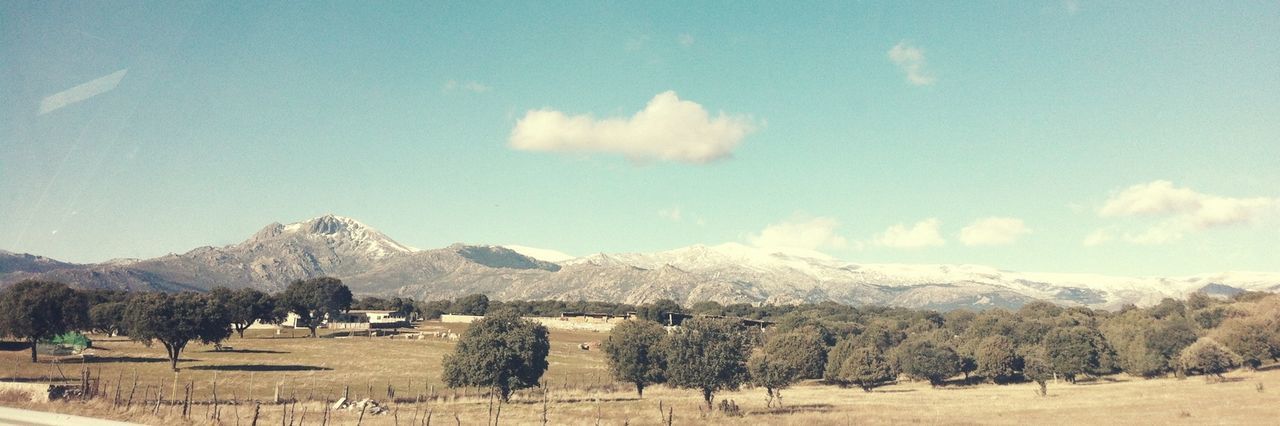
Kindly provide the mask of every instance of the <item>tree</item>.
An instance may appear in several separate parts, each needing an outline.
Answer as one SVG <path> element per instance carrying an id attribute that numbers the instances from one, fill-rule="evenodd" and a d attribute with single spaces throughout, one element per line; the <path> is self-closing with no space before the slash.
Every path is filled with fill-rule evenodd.
<path id="1" fill-rule="evenodd" d="M 817 327 L 806 326 L 797 331 L 774 335 L 766 341 L 765 350 L 774 361 L 794 367 L 797 373 L 797 379 L 816 379 L 821 378 L 827 361 L 827 353 L 829 349 L 823 335 Z"/>
<path id="2" fill-rule="evenodd" d="M 1036 347 L 1029 353 L 1024 355 L 1024 362 L 1023 375 L 1028 379 L 1038 384 L 1040 396 L 1047 396 L 1047 381 L 1054 377 L 1054 370 L 1053 366 L 1049 360 L 1043 347 Z"/>
<path id="3" fill-rule="evenodd" d="M 1004 336 L 997 335 L 987 337 L 980 341 L 975 357 L 977 368 L 977 373 L 986 379 L 995 383 L 1003 383 L 1015 375 L 1018 369 L 1017 362 L 1017 354 L 1012 340 Z"/>
<path id="4" fill-rule="evenodd" d="M 206 344 L 223 340 L 231 334 L 230 319 L 220 303 L 210 295 L 191 292 L 175 293 L 149 293 L 136 296 L 128 302 L 124 315 L 124 326 L 131 339 L 149 345 L 154 341 L 159 341 L 165 348 L 173 370 L 178 371 L 177 364 L 180 354 L 191 341 L 199 341 Z"/>
<path id="5" fill-rule="evenodd" d="M 894 357 L 899 371 L 914 379 L 927 380 L 931 386 L 939 386 L 947 379 L 960 373 L 961 358 L 950 347 L 939 345 L 928 339 L 920 338 L 914 338 L 906 341 L 894 350 Z"/>
<path id="6" fill-rule="evenodd" d="M 668 314 L 673 313 L 678 313 L 683 312 L 683 307 L 674 301 L 669 299 L 661 299 L 651 305 L 647 305 L 641 308 L 642 316 L 647 319 L 654 321 L 660 324 L 667 325 L 669 321 Z"/>
<path id="7" fill-rule="evenodd" d="M 782 399 L 780 391 L 794 384 L 798 379 L 798 369 L 793 365 L 788 364 L 770 356 L 766 350 L 755 350 L 748 360 L 747 367 L 750 377 L 750 381 L 756 386 L 765 388 L 767 397 L 767 407 L 771 407 L 774 400 L 778 401 L 781 407 Z"/>
<path id="8" fill-rule="evenodd" d="M 1087 328 L 1082 326 L 1054 328 L 1047 333 L 1043 339 L 1043 345 L 1047 360 L 1055 372 L 1062 375 L 1069 382 L 1074 383 L 1077 375 L 1084 374 L 1091 371 L 1098 366 L 1099 353 L 1095 343 L 1095 337 L 1093 332 Z"/>
<path id="9" fill-rule="evenodd" d="M 665 363 L 662 356 L 661 343 L 666 334 L 662 326 L 655 322 L 647 320 L 623 321 L 613 328 L 608 339 L 603 346 L 610 370 L 616 379 L 634 384 L 638 394 L 642 399 L 644 388 L 650 384 L 660 383 L 665 380 L 664 373 Z"/>
<path id="10" fill-rule="evenodd" d="M 1180 364 L 1184 371 L 1198 371 L 1206 375 L 1213 375 L 1221 378 L 1223 373 L 1240 364 L 1240 356 L 1236 354 L 1212 338 L 1201 338 L 1183 350 L 1180 357 Z"/>
<path id="11" fill-rule="evenodd" d="M 31 362 L 37 362 L 37 341 L 51 339 L 56 336 L 88 325 L 88 301 L 82 294 L 61 283 L 35 280 L 24 280 L 14 285 L 0 295 L 0 327 L 6 334 L 27 340 L 31 346 Z"/>
<path id="12" fill-rule="evenodd" d="M 106 302 L 95 305 L 89 309 L 89 319 L 91 327 L 94 331 L 112 336 L 119 334 L 123 329 L 124 310 L 127 304 L 124 302 Z"/>
<path id="13" fill-rule="evenodd" d="M 664 342 L 664 355 L 667 361 L 667 382 L 675 387 L 701 390 L 706 407 L 710 409 L 714 393 L 721 390 L 737 390 L 747 378 L 746 359 L 749 349 L 749 339 L 735 321 L 705 318 L 694 318 L 683 322 L 682 326 L 667 336 Z"/>
<path id="14" fill-rule="evenodd" d="M 1241 357 L 1242 364 L 1251 369 L 1256 369 L 1266 360 L 1274 357 L 1280 353 L 1276 336 L 1265 319 L 1254 317 L 1247 318 L 1234 318 L 1224 323 L 1214 334 L 1218 342 L 1222 344 Z"/>
<path id="15" fill-rule="evenodd" d="M 280 296 L 279 302 L 289 311 L 299 315 L 299 323 L 304 324 L 310 331 L 311 337 L 317 337 L 316 330 L 325 318 L 332 318 L 348 309 L 352 302 L 352 295 L 347 286 L 343 284 L 341 280 L 329 277 L 322 277 L 305 280 L 297 280 L 291 283 Z"/>
<path id="16" fill-rule="evenodd" d="M 534 321 L 523 319 L 515 312 L 510 310 L 501 310 L 473 322 L 461 337 L 453 353 L 445 356 L 443 363 L 443 379 L 449 387 L 470 386 L 487 387 L 495 390 L 503 402 L 507 401 L 512 391 L 536 386 L 548 366 L 547 357 L 550 346 L 546 327 Z"/>
<path id="17" fill-rule="evenodd" d="M 449 311 L 452 302 L 445 300 L 435 300 L 433 301 L 427 302 L 418 307 L 418 311 L 422 313 L 423 319 L 428 320 L 436 320 Z"/>
<path id="18" fill-rule="evenodd" d="M 856 385 L 869 393 L 873 388 L 892 381 L 896 378 L 891 365 L 877 349 L 870 347 L 863 347 L 852 350 L 839 364 L 839 368 L 835 375 L 835 381 L 843 386 Z M 829 357 L 829 365 L 832 360 L 837 360 Z"/>
<path id="19" fill-rule="evenodd" d="M 752 383 L 766 389 L 769 406 L 775 398 L 781 405 L 781 396 L 780 391 L 789 387 L 800 379 L 808 377 L 815 378 L 820 377 L 825 366 L 827 348 L 821 336 L 815 333 L 807 334 L 793 332 L 771 336 L 762 349 L 752 354 L 748 361 L 748 369 Z"/>
<path id="20" fill-rule="evenodd" d="M 460 315 L 482 316 L 486 314 L 490 304 L 489 298 L 483 294 L 471 294 L 456 300 L 450 308 L 450 312 Z"/>
<path id="21" fill-rule="evenodd" d="M 210 293 L 223 307 L 231 321 L 232 326 L 237 335 L 242 338 L 246 329 L 257 321 L 268 322 L 277 322 L 281 319 L 276 311 L 274 299 L 269 295 L 261 291 L 250 288 L 244 288 L 233 290 L 223 287 L 217 287 Z"/>

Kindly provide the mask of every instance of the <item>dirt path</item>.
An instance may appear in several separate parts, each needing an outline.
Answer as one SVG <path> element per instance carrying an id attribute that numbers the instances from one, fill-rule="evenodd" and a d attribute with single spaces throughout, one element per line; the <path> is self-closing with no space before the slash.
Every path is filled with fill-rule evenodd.
<path id="1" fill-rule="evenodd" d="M 127 426 L 136 424 L 78 416 L 5 407 L 0 407 L 0 425 L 33 426 Z"/>

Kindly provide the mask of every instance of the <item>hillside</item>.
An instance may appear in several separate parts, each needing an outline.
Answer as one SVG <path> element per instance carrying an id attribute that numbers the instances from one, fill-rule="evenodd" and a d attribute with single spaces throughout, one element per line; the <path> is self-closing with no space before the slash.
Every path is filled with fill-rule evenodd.
<path id="1" fill-rule="evenodd" d="M 248 286 L 276 292 L 292 280 L 331 275 L 343 279 L 357 294 L 410 296 L 422 300 L 456 297 L 477 292 L 499 299 L 605 300 L 639 304 L 667 298 L 687 304 L 709 300 L 724 303 L 793 303 L 831 301 L 856 305 L 871 304 L 936 309 L 1016 307 L 1034 300 L 1111 309 L 1130 303 L 1149 306 L 1166 297 L 1180 297 L 1203 288 L 1220 295 L 1245 290 L 1280 291 L 1280 273 L 1233 272 L 1182 277 L 1127 278 L 1085 274 L 1022 273 L 975 265 L 857 264 L 810 252 L 768 250 L 732 243 L 713 246 L 700 245 L 653 253 L 598 254 L 553 262 L 536 259 L 524 253 L 559 253 L 531 248 L 456 244 L 440 249 L 420 250 L 409 247 L 354 219 L 329 215 L 297 223 L 268 225 L 243 242 L 221 247 L 208 246 L 152 259 L 120 261 L 81 265 L 31 255 L 0 252 L 0 283 L 38 277 L 66 281 L 78 287 L 168 291 Z"/>

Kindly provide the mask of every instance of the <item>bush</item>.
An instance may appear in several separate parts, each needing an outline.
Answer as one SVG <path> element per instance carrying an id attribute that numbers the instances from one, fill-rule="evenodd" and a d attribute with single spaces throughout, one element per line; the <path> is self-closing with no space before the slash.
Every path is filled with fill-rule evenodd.
<path id="1" fill-rule="evenodd" d="M 1181 367 L 1184 372 L 1199 372 L 1206 375 L 1213 375 L 1221 378 L 1221 374 L 1241 364 L 1241 357 L 1212 338 L 1201 338 L 1182 351 L 1180 358 Z"/>

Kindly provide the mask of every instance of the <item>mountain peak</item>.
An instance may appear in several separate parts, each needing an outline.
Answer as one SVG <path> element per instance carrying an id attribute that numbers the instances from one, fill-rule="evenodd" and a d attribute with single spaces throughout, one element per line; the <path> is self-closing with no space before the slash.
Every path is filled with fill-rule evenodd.
<path id="1" fill-rule="evenodd" d="M 374 257 L 381 257 L 393 254 L 413 252 L 418 250 L 399 243 L 372 227 L 352 218 L 330 214 L 303 221 L 288 224 L 272 223 L 253 235 L 246 243 L 254 243 L 292 236 L 318 240 L 330 246 L 347 246 L 359 249 Z"/>

